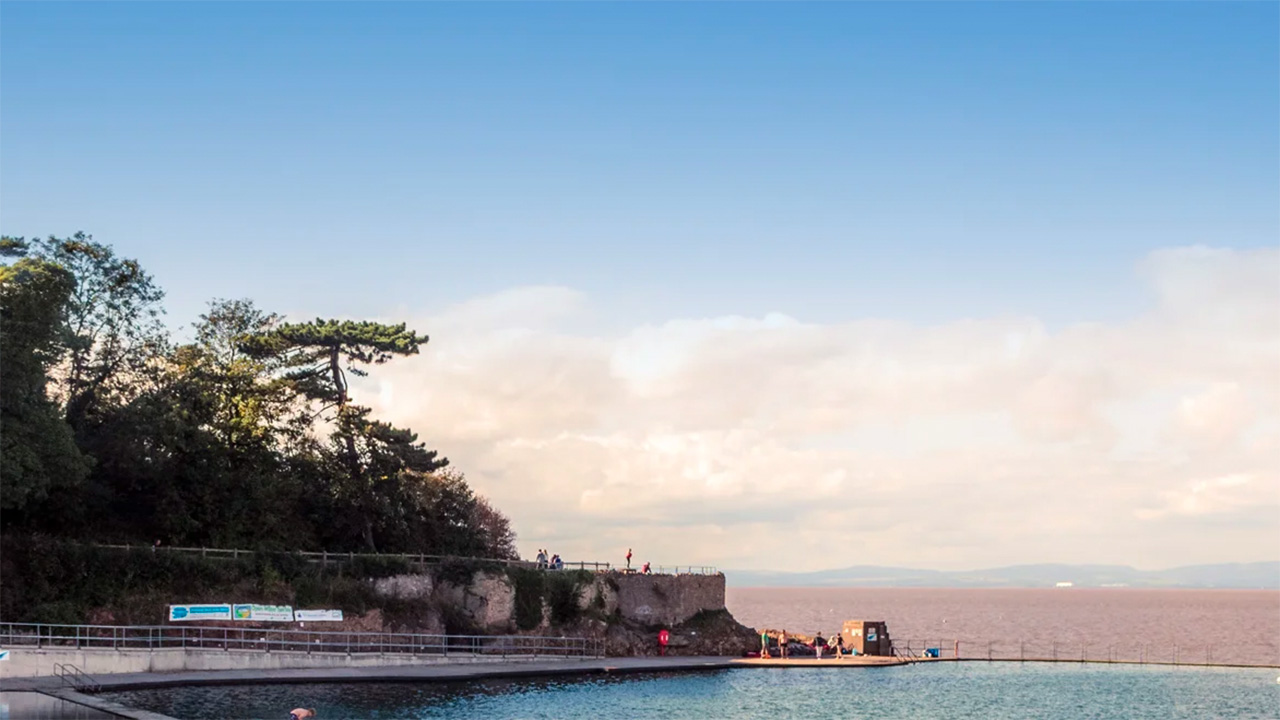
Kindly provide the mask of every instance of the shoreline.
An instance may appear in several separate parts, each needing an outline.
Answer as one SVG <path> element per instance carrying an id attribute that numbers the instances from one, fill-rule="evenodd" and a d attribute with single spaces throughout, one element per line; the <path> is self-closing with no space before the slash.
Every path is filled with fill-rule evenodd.
<path id="1" fill-rule="evenodd" d="M 181 720 L 170 716 L 124 705 L 101 695 L 108 692 L 200 686 L 354 683 L 441 683 L 499 679 L 526 679 L 569 676 L 614 675 L 670 672 L 703 672 L 732 669 L 779 668 L 882 668 L 918 664 L 959 663 L 963 662 L 1110 665 L 1268 670 L 1280 669 L 1280 665 L 1157 663 L 1088 660 L 944 658 L 909 660 L 881 655 L 841 659 L 829 658 L 750 658 L 705 656 L 667 657 L 596 658 L 474 664 L 470 663 L 365 667 L 286 669 L 263 671 L 224 670 L 163 673 L 127 673 L 99 676 L 99 690 L 89 694 L 68 687 L 57 677 L 9 678 L 0 681 L 0 692 L 32 692 L 133 720 Z"/>

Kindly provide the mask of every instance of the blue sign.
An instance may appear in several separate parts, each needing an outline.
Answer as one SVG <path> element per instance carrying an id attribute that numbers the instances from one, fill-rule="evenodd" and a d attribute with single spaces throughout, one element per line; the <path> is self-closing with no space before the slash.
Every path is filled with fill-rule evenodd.
<path id="1" fill-rule="evenodd" d="M 169 621 L 177 621 L 222 620 L 232 620 L 232 607 L 228 604 L 211 604 L 207 605 L 169 605 Z"/>

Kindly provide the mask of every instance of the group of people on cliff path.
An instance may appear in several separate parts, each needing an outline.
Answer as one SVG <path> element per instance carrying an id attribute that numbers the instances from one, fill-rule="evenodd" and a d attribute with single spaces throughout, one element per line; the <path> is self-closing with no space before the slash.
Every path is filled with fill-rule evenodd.
<path id="1" fill-rule="evenodd" d="M 563 570 L 564 563 L 558 554 L 549 555 L 547 550 L 543 549 L 539 549 L 536 557 L 536 561 L 539 569 Z"/>
<path id="2" fill-rule="evenodd" d="M 833 653 L 838 660 L 846 655 L 846 650 L 843 635 L 839 633 L 830 640 L 823 638 L 820 632 L 816 632 L 811 643 L 801 643 L 805 646 L 812 648 L 816 658 L 820 659 L 827 650 Z M 785 628 L 779 634 L 777 640 L 777 647 L 780 658 L 784 659 L 788 658 L 791 640 Z M 769 630 L 762 630 L 760 658 L 771 658 L 770 647 L 771 636 Z"/>

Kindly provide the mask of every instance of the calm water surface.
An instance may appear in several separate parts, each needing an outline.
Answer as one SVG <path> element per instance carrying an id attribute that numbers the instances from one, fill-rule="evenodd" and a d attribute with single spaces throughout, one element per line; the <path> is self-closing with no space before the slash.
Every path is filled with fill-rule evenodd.
<path id="1" fill-rule="evenodd" d="M 727 607 L 739 621 L 751 627 L 785 629 L 806 634 L 835 632 L 846 619 L 885 620 L 895 641 L 928 640 L 932 646 L 960 639 L 962 655 L 985 655 L 990 641 L 993 656 L 1017 657 L 1019 652 L 1046 657 L 1056 648 L 1060 656 L 1105 659 L 1109 657 L 1171 661 L 1176 653 L 1181 662 L 1231 662 L 1280 665 L 1280 591 L 1103 589 L 904 589 L 870 588 L 728 588 L 727 592 Z"/>
<path id="2" fill-rule="evenodd" d="M 321 718 L 518 718 L 563 720 L 613 718 L 709 719 L 828 718 L 903 719 L 929 718 L 1003 720 L 1015 718 L 1121 720 L 1230 718 L 1234 720 L 1272 720 L 1280 715 L 1280 688 L 1274 670 L 1177 667 L 969 662 L 858 669 L 747 668 L 710 672 L 540 680 L 484 681 L 465 684 L 371 684 L 180 688 L 108 694 L 112 699 L 187 720 L 238 718 L 283 718 L 296 706 L 316 707 Z"/>

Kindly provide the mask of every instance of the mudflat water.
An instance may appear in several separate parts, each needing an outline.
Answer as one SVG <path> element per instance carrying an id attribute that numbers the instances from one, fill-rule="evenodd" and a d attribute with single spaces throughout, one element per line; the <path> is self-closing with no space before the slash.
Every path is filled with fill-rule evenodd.
<path id="1" fill-rule="evenodd" d="M 885 620 L 894 643 L 911 642 L 951 648 L 958 639 L 962 657 L 985 657 L 989 650 L 994 657 L 1046 657 L 1055 653 L 1064 658 L 1112 659 L 1193 662 L 1219 662 L 1280 665 L 1280 590 L 1160 590 L 1121 588 L 1011 589 L 774 588 L 728 588 L 726 600 L 729 611 L 744 625 L 810 634 L 819 631 L 825 635 L 838 630 L 846 619 Z"/>
<path id="2" fill-rule="evenodd" d="M 1280 690 L 1274 670 L 1152 666 L 965 662 L 921 664 L 882 668 L 744 668 L 709 672 L 430 684 L 345 684 L 175 688 L 110 694 L 115 700 L 188 720 L 287 717 L 288 710 L 299 705 L 315 708 L 322 720 L 345 718 L 530 718 L 564 720 L 609 718 L 683 720 L 794 718 L 863 718 L 873 720 L 943 717 L 953 720 L 997 720 L 1033 718 L 1040 720 L 1148 720 L 1226 718 L 1234 720 L 1273 720 L 1280 709 Z"/>

